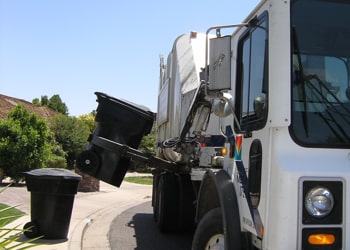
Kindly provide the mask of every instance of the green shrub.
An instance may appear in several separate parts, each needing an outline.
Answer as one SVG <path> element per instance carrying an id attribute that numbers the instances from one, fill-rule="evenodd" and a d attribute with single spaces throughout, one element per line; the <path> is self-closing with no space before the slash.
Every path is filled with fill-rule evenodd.
<path id="1" fill-rule="evenodd" d="M 52 155 L 47 159 L 47 163 L 46 167 L 49 168 L 67 168 L 67 163 L 65 158 L 60 156 L 54 155 Z"/>

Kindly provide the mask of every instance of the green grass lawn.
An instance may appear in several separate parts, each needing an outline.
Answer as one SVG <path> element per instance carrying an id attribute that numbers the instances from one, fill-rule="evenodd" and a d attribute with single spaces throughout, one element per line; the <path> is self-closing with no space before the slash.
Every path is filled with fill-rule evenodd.
<path id="1" fill-rule="evenodd" d="M 147 185 L 152 185 L 153 181 L 153 177 L 151 176 L 140 176 L 136 177 L 126 177 L 124 180 L 128 182 L 140 184 Z"/>
<path id="2" fill-rule="evenodd" d="M 24 215 L 25 213 L 15 208 L 7 206 L 8 205 L 2 204 L 0 202 L 0 227 L 4 226 L 13 221 Z"/>

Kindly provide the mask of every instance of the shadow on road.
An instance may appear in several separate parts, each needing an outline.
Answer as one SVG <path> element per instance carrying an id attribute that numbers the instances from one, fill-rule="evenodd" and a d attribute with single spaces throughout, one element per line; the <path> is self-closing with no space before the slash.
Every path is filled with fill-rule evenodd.
<path id="1" fill-rule="evenodd" d="M 128 250 L 132 249 L 141 250 L 165 250 L 163 249 L 172 250 L 187 250 L 191 249 L 192 233 L 167 233 L 167 234 L 159 232 L 154 220 L 152 211 L 151 202 L 147 202 L 132 208 L 126 211 L 114 219 L 111 225 L 110 233 L 109 237 L 110 241 L 111 249 L 116 250 Z"/>

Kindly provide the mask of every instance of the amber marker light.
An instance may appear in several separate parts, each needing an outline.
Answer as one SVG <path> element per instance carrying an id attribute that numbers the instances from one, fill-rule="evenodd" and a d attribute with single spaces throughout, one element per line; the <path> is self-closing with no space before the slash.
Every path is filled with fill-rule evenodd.
<path id="1" fill-rule="evenodd" d="M 309 244 L 316 245 L 331 245 L 335 243 L 335 236 L 332 234 L 321 233 L 317 234 L 313 234 L 309 235 L 308 240 Z"/>
<path id="2" fill-rule="evenodd" d="M 263 225 L 260 229 L 260 232 L 261 236 L 264 236 L 264 229 Z"/>
<path id="3" fill-rule="evenodd" d="M 226 147 L 223 147 L 221 150 L 222 155 L 225 156 L 227 154 L 227 150 Z"/>

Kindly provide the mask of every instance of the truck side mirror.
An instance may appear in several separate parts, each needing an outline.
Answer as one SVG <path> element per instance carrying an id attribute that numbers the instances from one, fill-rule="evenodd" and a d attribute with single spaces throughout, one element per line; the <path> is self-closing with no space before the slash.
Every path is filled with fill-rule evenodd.
<path id="1" fill-rule="evenodd" d="M 231 89 L 231 36 L 225 36 L 213 38 L 209 40 L 209 90 L 227 90 Z"/>
<path id="2" fill-rule="evenodd" d="M 253 106 L 254 108 L 255 115 L 259 118 L 262 118 L 264 113 L 265 105 L 265 98 L 262 96 L 258 96 L 256 97 L 255 97 Z"/>

